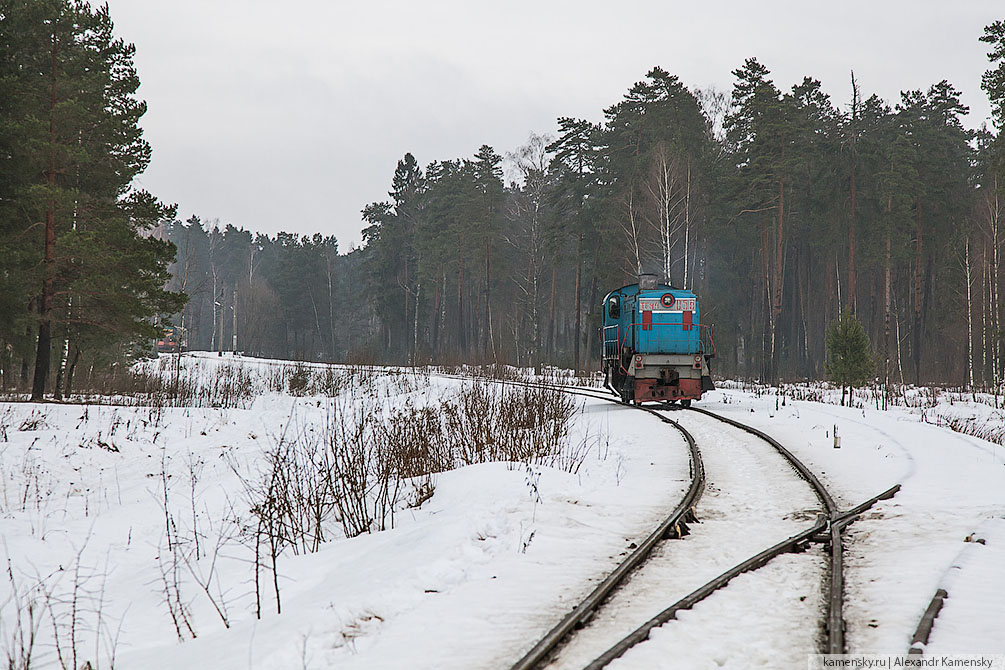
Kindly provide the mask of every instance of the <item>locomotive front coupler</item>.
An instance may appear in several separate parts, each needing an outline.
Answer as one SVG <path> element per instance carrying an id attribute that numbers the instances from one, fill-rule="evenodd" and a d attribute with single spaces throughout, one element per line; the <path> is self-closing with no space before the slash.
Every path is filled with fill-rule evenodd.
<path id="1" fill-rule="evenodd" d="M 675 369 L 661 368 L 659 371 L 659 376 L 660 384 L 666 386 L 679 386 L 679 372 Z"/>

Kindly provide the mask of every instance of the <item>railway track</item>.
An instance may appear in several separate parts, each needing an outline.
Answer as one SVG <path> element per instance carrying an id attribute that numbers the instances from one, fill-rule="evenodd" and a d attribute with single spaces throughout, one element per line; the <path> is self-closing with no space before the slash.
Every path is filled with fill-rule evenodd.
<path id="1" fill-rule="evenodd" d="M 818 649 L 820 653 L 839 654 L 845 652 L 843 608 L 843 529 L 878 500 L 892 497 L 900 489 L 897 485 L 849 510 L 841 511 L 824 485 L 804 464 L 775 439 L 759 430 L 701 408 L 691 407 L 690 411 L 730 425 L 767 443 L 782 456 L 809 486 L 821 507 L 820 513 L 812 523 L 786 538 L 751 555 L 671 604 L 623 637 L 587 665 L 568 666 L 599 670 L 648 638 L 651 631 L 675 618 L 678 612 L 692 607 L 724 587 L 737 576 L 760 569 L 777 557 L 787 553 L 801 551 L 813 545 L 822 545 L 827 553 L 826 600 L 823 641 Z M 665 540 L 682 537 L 696 519 L 695 510 L 706 484 L 702 455 L 693 435 L 665 412 L 646 407 L 636 407 L 656 416 L 682 434 L 690 451 L 691 484 L 685 496 L 675 508 L 630 555 L 609 574 L 567 615 L 555 624 L 511 669 L 518 670 L 541 668 L 554 659 L 555 652 L 588 623 L 639 569 Z M 619 403 L 618 399 L 602 390 L 511 380 L 487 379 L 507 385 L 552 388 L 577 395 Z M 435 373 L 437 376 L 470 380 L 469 376 Z"/>
<path id="2" fill-rule="evenodd" d="M 704 467 L 699 450 L 691 434 L 674 421 L 654 410 L 642 408 L 681 432 L 687 442 L 690 452 L 691 483 L 681 502 L 674 509 L 639 546 L 606 577 L 567 615 L 560 620 L 524 657 L 513 666 L 513 670 L 528 670 L 539 666 L 560 645 L 589 620 L 610 596 L 649 556 L 653 550 L 661 541 L 670 537 L 680 537 L 688 531 L 687 524 L 695 519 L 694 510 L 705 486 Z"/>
<path id="3" fill-rule="evenodd" d="M 692 607 L 725 586 L 738 575 L 757 570 L 782 554 L 804 551 L 812 545 L 824 545 L 827 555 L 826 582 L 826 610 L 823 622 L 824 635 L 817 651 L 821 653 L 838 654 L 845 652 L 843 609 L 843 529 L 877 501 L 894 496 L 901 486 L 895 486 L 851 509 L 842 512 L 822 482 L 797 458 L 774 438 L 752 427 L 700 408 L 690 410 L 739 429 L 768 444 L 789 463 L 802 480 L 808 484 L 821 508 L 814 522 L 788 537 L 748 557 L 673 603 L 626 635 L 586 665 L 555 665 L 557 652 L 569 643 L 574 636 L 588 634 L 584 627 L 646 562 L 656 547 L 669 538 L 681 537 L 689 522 L 695 520 L 694 510 L 705 484 L 702 456 L 693 435 L 665 412 L 645 407 L 638 408 L 656 415 L 682 433 L 691 450 L 692 474 L 691 488 L 678 506 L 636 550 L 512 666 L 512 670 L 528 670 L 547 667 L 584 667 L 588 670 L 600 670 L 648 637 L 651 631 L 675 618 L 678 612 Z M 590 389 L 571 389 L 561 389 L 575 394 L 619 402 L 607 394 Z"/>

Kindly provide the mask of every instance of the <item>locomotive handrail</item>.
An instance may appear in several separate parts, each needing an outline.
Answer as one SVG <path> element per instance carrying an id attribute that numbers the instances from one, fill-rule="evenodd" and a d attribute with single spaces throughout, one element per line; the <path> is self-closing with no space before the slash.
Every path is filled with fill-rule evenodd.
<path id="1" fill-rule="evenodd" d="M 610 357 L 618 356 L 618 348 L 620 344 L 620 335 L 616 333 L 614 339 L 612 340 L 607 337 L 607 331 L 611 329 L 619 330 L 621 324 L 614 324 L 616 325 L 604 326 L 601 327 L 602 341 L 604 348 L 604 353 L 603 351 L 604 358 L 608 358 L 608 345 L 612 344 L 616 345 Z"/>
<path id="2" fill-rule="evenodd" d="M 711 346 L 711 354 L 712 358 L 716 358 L 717 354 L 715 344 L 713 329 L 712 325 L 701 325 L 701 323 L 698 327 L 706 329 L 704 331 Z"/>

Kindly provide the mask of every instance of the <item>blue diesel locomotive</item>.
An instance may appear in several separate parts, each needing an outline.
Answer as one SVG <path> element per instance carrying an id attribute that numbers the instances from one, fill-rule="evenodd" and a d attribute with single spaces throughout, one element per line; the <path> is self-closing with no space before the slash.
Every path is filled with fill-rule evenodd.
<path id="1" fill-rule="evenodd" d="M 610 293 L 604 297 L 602 338 L 605 385 L 620 396 L 623 402 L 680 402 L 684 407 L 701 398 L 702 392 L 713 389 L 710 367 L 715 354 L 713 337 L 710 328 L 700 323 L 698 299 L 692 291 L 673 288 L 658 282 L 656 275 L 639 276 L 639 283 L 625 286 Z"/>

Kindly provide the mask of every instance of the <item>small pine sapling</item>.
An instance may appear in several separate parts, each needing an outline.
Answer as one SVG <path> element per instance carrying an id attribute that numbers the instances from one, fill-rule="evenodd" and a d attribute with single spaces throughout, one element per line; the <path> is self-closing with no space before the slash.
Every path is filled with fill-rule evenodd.
<path id="1" fill-rule="evenodd" d="M 868 380 L 876 367 L 869 340 L 859 320 L 848 311 L 836 321 L 832 323 L 827 332 L 827 350 L 828 354 L 827 373 L 831 380 L 841 385 L 842 391 L 841 405 L 844 405 L 846 386 L 848 389 L 848 406 L 853 404 L 853 390 L 855 386 L 860 386 Z"/>

